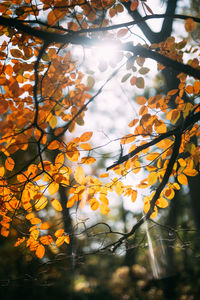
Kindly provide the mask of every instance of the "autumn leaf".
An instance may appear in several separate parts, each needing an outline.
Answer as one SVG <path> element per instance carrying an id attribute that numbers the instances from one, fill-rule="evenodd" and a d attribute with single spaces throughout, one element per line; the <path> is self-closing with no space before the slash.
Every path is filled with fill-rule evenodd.
<path id="1" fill-rule="evenodd" d="M 79 166 L 75 169 L 74 174 L 74 178 L 77 182 L 77 183 L 81 184 L 81 185 L 85 183 L 85 173 L 82 167 L 80 166 Z"/>
<path id="2" fill-rule="evenodd" d="M 54 182 L 50 183 L 50 184 L 48 188 L 48 191 L 50 195 L 54 195 L 59 189 L 59 184 L 55 182 Z"/>
<path id="3" fill-rule="evenodd" d="M 62 207 L 60 203 L 57 199 L 53 199 L 51 202 L 52 205 L 56 211 L 62 211 Z"/>
<path id="4" fill-rule="evenodd" d="M 181 174 L 177 176 L 177 179 L 180 184 L 187 185 L 188 183 L 187 177 L 183 174 Z"/>
<path id="5" fill-rule="evenodd" d="M 18 238 L 15 244 L 14 243 L 14 247 L 16 247 L 20 245 L 25 241 L 25 237 L 21 237 L 23 238 Z"/>
<path id="6" fill-rule="evenodd" d="M 99 207 L 99 202 L 94 198 L 90 199 L 89 202 L 90 206 L 93 211 L 97 210 Z"/>
<path id="7" fill-rule="evenodd" d="M 188 18 L 187 20 L 186 18 L 185 25 L 185 29 L 187 32 L 191 32 L 194 31 L 195 27 L 196 29 L 196 24 L 192 18 Z"/>
<path id="8" fill-rule="evenodd" d="M 134 202 L 136 201 L 137 197 L 137 191 L 135 190 L 133 190 L 131 196 L 131 201 Z"/>
<path id="9" fill-rule="evenodd" d="M 138 0 L 135 1 L 133 0 L 130 6 L 130 10 L 133 11 L 137 9 L 139 3 Z"/>
<path id="10" fill-rule="evenodd" d="M 80 137 L 80 142 L 85 142 L 91 139 L 91 138 L 93 134 L 93 132 L 87 132 L 83 133 Z"/>
<path id="11" fill-rule="evenodd" d="M 5 166 L 7 170 L 12 171 L 14 169 L 15 163 L 14 161 L 11 157 L 7 157 L 5 162 Z"/>
<path id="12" fill-rule="evenodd" d="M 36 250 L 36 256 L 41 259 L 42 259 L 45 253 L 45 249 L 43 245 L 39 244 Z"/>

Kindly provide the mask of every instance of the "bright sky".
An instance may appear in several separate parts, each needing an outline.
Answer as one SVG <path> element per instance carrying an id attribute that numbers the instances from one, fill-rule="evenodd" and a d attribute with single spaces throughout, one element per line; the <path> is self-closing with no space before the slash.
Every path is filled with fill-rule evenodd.
<path id="1" fill-rule="evenodd" d="M 110 142 L 132 132 L 128 126 L 129 122 L 137 116 L 138 107 L 134 100 L 137 95 L 142 95 L 144 91 L 135 87 L 131 87 L 128 79 L 126 83 L 121 83 L 121 79 L 128 71 L 123 68 L 118 72 L 118 75 L 113 77 L 111 81 L 106 85 L 103 91 L 93 102 L 86 113 L 84 130 L 92 130 L 94 133 L 93 137 L 94 147 L 104 145 L 108 143 L 108 145 L 98 149 L 94 153 L 97 159 L 104 153 L 110 153 L 115 156 L 106 161 L 106 167 L 116 161 L 118 157 L 120 149 L 120 141 L 109 143 Z M 86 58 L 83 64 L 83 68 L 88 72 L 88 76 L 93 76 L 96 80 L 94 87 L 94 94 L 116 68 L 112 68 L 110 61 L 114 59 L 117 52 L 115 53 L 112 45 L 108 45 L 105 47 L 94 48 L 91 52 L 85 52 Z M 143 205 L 142 200 L 145 193 L 143 189 L 136 202 L 132 203 L 130 199 L 126 197 L 124 199 L 124 207 L 129 210 L 135 212 L 141 211 Z M 157 70 L 156 64 L 149 60 L 147 60 L 144 66 L 149 67 L 152 71 L 145 76 L 145 81 L 150 86 L 154 85 L 152 78 L 154 78 L 155 73 Z M 132 174 L 122 181 L 126 184 L 132 184 L 135 189 L 140 180 L 144 178 L 144 170 L 140 170 L 142 171 L 136 175 Z M 165 4 L 160 4 L 160 0 L 148 0 L 147 3 L 156 14 L 160 14 L 165 12 Z M 155 31 L 159 31 L 162 23 L 162 19 L 158 19 L 147 22 Z M 119 19 L 114 20 L 117 24 L 133 20 L 127 14 L 121 14 Z M 113 195 L 110 199 L 112 205 L 118 204 L 122 200 L 118 195 Z M 131 40 L 134 39 L 135 46 L 138 42 L 143 43 L 141 39 L 131 35 Z M 141 32 L 134 27 L 134 33 L 141 35 Z M 117 64 L 118 67 L 123 64 L 124 60 Z M 87 60 L 87 54 L 89 53 L 89 60 Z M 104 173 L 106 169 L 102 169 L 102 173 Z M 79 126 L 78 131 L 82 130 Z M 145 15 L 143 11 L 141 15 Z"/>

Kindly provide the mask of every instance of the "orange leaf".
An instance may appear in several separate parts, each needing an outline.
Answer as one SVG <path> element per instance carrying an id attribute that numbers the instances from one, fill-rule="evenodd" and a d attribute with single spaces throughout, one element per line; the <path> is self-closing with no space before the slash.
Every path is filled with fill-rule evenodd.
<path id="1" fill-rule="evenodd" d="M 39 229 L 44 230 L 50 229 L 48 228 L 50 227 L 49 224 L 46 222 L 42 223 L 39 227 Z"/>
<path id="2" fill-rule="evenodd" d="M 22 52 L 20 50 L 16 49 L 11 49 L 10 52 L 13 57 L 18 58 L 22 58 L 23 56 Z"/>
<path id="3" fill-rule="evenodd" d="M 57 237 L 59 237 L 63 235 L 64 231 L 64 229 L 59 229 L 53 234 Z"/>
<path id="4" fill-rule="evenodd" d="M 95 158 L 88 156 L 89 157 L 84 157 L 81 159 L 81 163 L 86 164 L 92 164 L 97 160 Z"/>
<path id="5" fill-rule="evenodd" d="M 130 6 L 130 10 L 133 11 L 137 9 L 139 2 L 138 4 L 138 0 L 134 1 L 133 0 Z"/>
<path id="6" fill-rule="evenodd" d="M 132 76 L 130 80 L 131 85 L 135 85 L 136 83 L 137 78 L 134 76 Z"/>
<path id="7" fill-rule="evenodd" d="M 41 219 L 37 218 L 34 218 L 30 219 L 31 224 L 33 224 L 33 225 L 41 223 Z"/>
<path id="8" fill-rule="evenodd" d="M 142 96 L 138 96 L 137 98 L 136 96 L 136 102 L 140 105 L 144 105 L 146 103 L 147 99 L 146 98 Z"/>
<path id="9" fill-rule="evenodd" d="M 188 32 L 190 32 L 194 31 L 195 27 L 196 29 L 196 24 L 192 18 L 187 18 L 189 19 L 186 19 L 184 26 L 185 26 L 185 30 Z"/>
<path id="10" fill-rule="evenodd" d="M 100 174 L 100 176 L 98 177 L 103 178 L 108 177 L 110 175 L 107 173 L 103 173 L 105 174 Z"/>
<path id="11" fill-rule="evenodd" d="M 47 20 L 48 24 L 52 26 L 54 25 L 66 15 L 67 11 L 65 10 L 53 9 L 55 10 L 51 10 L 48 15 Z"/>
<path id="12" fill-rule="evenodd" d="M 48 146 L 49 151 L 50 150 L 54 150 L 59 148 L 60 147 L 60 143 L 56 140 L 52 141 Z"/>
<path id="13" fill-rule="evenodd" d="M 40 237 L 40 242 L 44 245 L 48 245 L 52 243 L 53 241 L 52 237 L 49 235 L 45 236 Z"/>
<path id="14" fill-rule="evenodd" d="M 88 143 L 84 143 L 79 146 L 84 150 L 87 150 L 88 151 L 92 149 L 91 145 Z"/>
<path id="15" fill-rule="evenodd" d="M 64 242 L 68 244 L 70 243 L 70 239 L 68 235 L 65 235 L 65 237 Z"/>
<path id="16" fill-rule="evenodd" d="M 15 164 L 14 160 L 10 157 L 7 157 L 5 162 L 5 166 L 7 170 L 12 171 L 15 165 Z"/>
<path id="17" fill-rule="evenodd" d="M 0 165 L 0 177 L 3 177 L 5 173 L 5 168 L 4 167 Z"/>
<path id="18" fill-rule="evenodd" d="M 45 253 L 45 249 L 43 245 L 39 244 L 36 250 L 36 256 L 41 259 L 41 257 L 42 259 Z"/>
<path id="19" fill-rule="evenodd" d="M 80 142 L 85 142 L 89 140 L 90 140 L 91 136 L 92 138 L 93 132 L 86 132 L 84 133 L 80 136 Z"/>
<path id="20" fill-rule="evenodd" d="M 180 184 L 187 185 L 188 183 L 187 177 L 183 174 L 181 174 L 177 176 L 177 178 Z"/>
<path id="21" fill-rule="evenodd" d="M 18 238 L 15 244 L 14 243 L 14 247 L 16 247 L 23 243 L 25 241 L 25 237 L 21 237 L 23 238 Z"/>
<path id="22" fill-rule="evenodd" d="M 58 167 L 62 166 L 64 162 L 64 160 L 65 158 L 63 153 L 60 153 L 56 156 L 55 161 L 55 165 Z"/>

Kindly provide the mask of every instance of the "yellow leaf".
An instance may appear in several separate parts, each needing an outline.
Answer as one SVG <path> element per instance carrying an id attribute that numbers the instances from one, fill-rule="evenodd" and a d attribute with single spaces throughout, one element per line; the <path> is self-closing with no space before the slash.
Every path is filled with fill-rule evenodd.
<path id="1" fill-rule="evenodd" d="M 52 203 L 52 205 L 56 211 L 62 211 L 62 207 L 60 203 L 57 199 L 53 199 L 51 203 Z"/>
<path id="2" fill-rule="evenodd" d="M 108 206 L 106 204 L 102 203 L 100 206 L 100 212 L 104 215 L 108 214 L 110 210 Z"/>
<path id="3" fill-rule="evenodd" d="M 60 246 L 65 242 L 65 236 L 62 236 L 58 237 L 56 241 L 56 245 L 59 247 Z"/>
<path id="4" fill-rule="evenodd" d="M 156 202 L 156 205 L 161 208 L 166 208 L 168 205 L 168 201 L 164 198 L 163 197 L 159 198 Z"/>
<path id="5" fill-rule="evenodd" d="M 78 166 L 75 170 L 74 175 L 74 179 L 75 177 L 76 182 L 82 185 L 85 183 L 85 173 L 82 167 L 80 166 Z"/>
<path id="6" fill-rule="evenodd" d="M 132 142 L 137 138 L 132 134 L 128 134 L 124 136 L 121 140 L 121 144 L 127 144 Z"/>
<path id="7" fill-rule="evenodd" d="M 52 195 L 56 193 L 59 189 L 59 184 L 55 182 L 53 182 L 49 185 L 48 190 L 49 194 Z"/>
<path id="8" fill-rule="evenodd" d="M 181 174 L 177 176 L 177 178 L 180 184 L 187 185 L 188 183 L 187 177 L 183 174 Z"/>
<path id="9" fill-rule="evenodd" d="M 55 160 L 55 164 L 57 167 L 61 167 L 64 163 L 64 160 L 65 158 L 63 153 L 59 153 L 56 157 Z"/>
<path id="10" fill-rule="evenodd" d="M 57 238 L 62 236 L 64 232 L 64 229 L 58 229 L 54 234 Z"/>
<path id="11" fill-rule="evenodd" d="M 14 160 L 10 157 L 7 157 L 5 162 L 5 166 L 7 170 L 12 171 L 15 165 L 15 164 Z"/>
<path id="12" fill-rule="evenodd" d="M 42 259 L 45 253 L 45 249 L 43 245 L 39 244 L 36 250 L 36 256 L 41 259 L 41 257 Z"/>
<path id="13" fill-rule="evenodd" d="M 35 208 L 37 211 L 41 210 L 46 207 L 46 206 L 48 202 L 47 198 L 43 196 L 38 200 L 36 200 L 35 204 Z"/>
<path id="14" fill-rule="evenodd" d="M 160 154 L 156 152 L 151 152 L 153 153 L 148 154 L 146 157 L 147 160 L 152 161 L 159 157 L 160 155 Z"/>
<path id="15" fill-rule="evenodd" d="M 49 124 L 52 129 L 54 129 L 56 127 L 57 123 L 57 118 L 54 114 L 49 121 Z"/>
<path id="16" fill-rule="evenodd" d="M 31 231 L 30 236 L 32 238 L 35 240 L 37 240 L 37 239 L 39 235 L 39 230 L 37 229 L 35 229 Z"/>
<path id="17" fill-rule="evenodd" d="M 149 185 L 152 185 L 156 183 L 158 177 L 158 173 L 156 172 L 151 172 L 148 176 L 147 180 Z"/>
<path id="18" fill-rule="evenodd" d="M 89 201 L 90 206 L 93 211 L 97 210 L 99 207 L 99 203 L 95 198 L 91 198 Z"/>
<path id="19" fill-rule="evenodd" d="M 134 202 L 136 201 L 137 197 L 137 191 L 135 190 L 133 190 L 131 196 L 131 201 Z"/>

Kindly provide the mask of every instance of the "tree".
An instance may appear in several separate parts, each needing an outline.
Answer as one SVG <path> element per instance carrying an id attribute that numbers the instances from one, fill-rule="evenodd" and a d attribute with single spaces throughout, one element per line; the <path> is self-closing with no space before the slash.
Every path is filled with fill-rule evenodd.
<path id="1" fill-rule="evenodd" d="M 158 210 L 166 208 L 180 186 L 188 184 L 188 177 L 199 176 L 199 127 L 200 113 L 198 99 L 200 90 L 199 47 L 190 40 L 190 35 L 195 29 L 200 19 L 192 16 L 175 14 L 176 0 L 173 7 L 167 6 L 174 12 L 161 15 L 154 14 L 145 1 L 52 1 L 41 0 L 36 4 L 29 0 L 13 0 L 9 2 L 2 0 L 0 5 L 1 61 L 1 100 L 0 104 L 1 118 L 1 165 L 0 169 L 1 183 L 1 235 L 7 237 L 13 228 L 18 232 L 15 246 L 24 245 L 36 254 L 37 258 L 43 258 L 47 248 L 59 247 L 65 243 L 71 245 L 70 240 L 74 237 L 69 211 L 70 207 L 83 207 L 88 204 L 93 211 L 98 210 L 104 215 L 109 213 L 109 195 L 115 193 L 120 196 L 131 197 L 132 203 L 136 200 L 139 189 L 151 189 L 150 194 L 144 197 L 144 214 L 128 232 L 120 233 L 121 237 L 102 246 L 101 250 L 109 249 L 113 252 L 135 233 L 146 220 L 157 217 Z M 76 127 L 84 125 L 84 119 L 91 104 L 102 92 L 107 83 L 121 71 L 121 83 L 128 82 L 131 88 L 136 87 L 143 92 L 145 87 L 145 75 L 149 73 L 148 58 L 157 62 L 158 71 L 173 70 L 176 74 L 177 88 L 170 88 L 163 93 L 147 97 L 143 95 L 135 96 L 139 116 L 128 122 L 132 132 L 118 138 L 121 146 L 119 159 L 107 167 L 107 171 L 97 176 L 87 174 L 88 166 L 93 165 L 96 161 L 92 145 L 93 128 L 78 135 L 74 135 Z M 74 46 L 86 48 L 97 47 L 108 40 L 114 43 L 121 55 L 121 61 L 113 65 L 114 70 L 94 93 L 94 77 L 86 75 L 73 58 Z M 133 44 L 131 27 L 140 26 L 143 31 L 147 31 L 146 21 L 151 19 L 155 20 L 164 18 L 165 22 L 179 19 L 189 36 L 178 42 L 167 33 L 163 41 L 154 34 L 150 44 Z M 141 169 L 146 169 L 144 177 L 137 186 L 126 184 L 124 179 L 131 173 L 138 174 Z M 127 9 L 134 18 L 131 22 L 112 24 L 113 19 L 123 14 Z M 50 213 L 53 208 L 55 217 L 62 213 L 62 224 L 52 222 Z M 137 7 L 142 9 L 143 18 L 136 11 Z M 115 234 L 110 226 L 106 225 L 110 234 Z M 130 34 L 129 41 L 122 42 Z"/>

